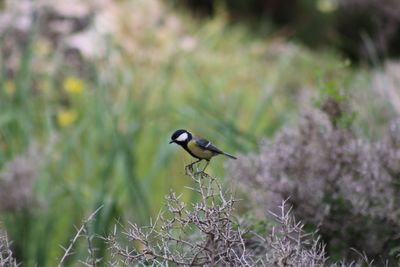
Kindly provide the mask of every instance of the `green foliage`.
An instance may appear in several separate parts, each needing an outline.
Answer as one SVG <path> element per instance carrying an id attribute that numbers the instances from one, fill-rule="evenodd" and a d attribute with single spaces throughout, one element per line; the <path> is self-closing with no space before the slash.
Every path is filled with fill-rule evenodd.
<path id="1" fill-rule="evenodd" d="M 71 69 L 61 76 L 36 73 L 31 60 L 36 56 L 28 46 L 21 59 L 17 77 L 12 80 L 5 76 L 1 79 L 2 89 L 0 122 L 2 148 L 0 157 L 2 166 L 19 154 L 24 154 L 33 144 L 39 147 L 40 168 L 36 174 L 36 184 L 33 190 L 37 200 L 24 210 L 11 210 L 3 213 L 2 217 L 12 240 L 17 259 L 26 265 L 53 266 L 63 252 L 58 246 L 68 244 L 75 231 L 73 226 L 78 224 L 83 216 L 102 204 L 104 208 L 100 211 L 93 226 L 96 233 L 106 233 L 117 218 L 127 217 L 137 222 L 144 222 L 150 214 L 158 210 L 164 194 L 171 187 L 181 187 L 186 181 L 164 179 L 182 168 L 182 154 L 175 158 L 174 149 L 166 144 L 171 133 L 175 128 L 183 127 L 200 132 L 231 152 L 241 149 L 248 149 L 255 145 L 257 132 L 264 132 L 263 127 L 255 132 L 254 126 L 248 132 L 246 125 L 239 125 L 243 120 L 237 120 L 237 115 L 252 116 L 245 112 L 258 95 L 241 90 L 232 91 L 228 99 L 221 99 L 223 90 L 230 83 L 235 71 L 223 68 L 230 74 L 206 81 L 207 74 L 202 75 L 195 55 L 179 55 L 179 59 L 168 64 L 162 64 L 156 70 L 147 65 L 142 69 L 132 65 L 121 68 L 115 66 L 108 68 L 106 59 L 100 67 L 92 66 L 96 71 L 94 77 L 81 77 Z M 85 85 L 76 91 L 63 88 L 64 76 Z M 63 62 L 48 62 L 56 66 L 54 73 L 60 73 L 65 66 Z M 79 253 L 70 258 L 66 264 L 74 264 Z M 244 103 L 239 102 L 248 94 L 253 99 Z M 257 117 L 266 116 L 273 111 L 267 110 L 263 116 L 259 110 Z M 15 91 L 5 89 L 7 84 L 15 87 Z M 229 103 L 233 103 L 226 112 L 221 112 Z M 195 125 L 208 125 L 204 129 Z M 203 71 L 210 66 L 202 66 Z M 221 163 L 217 160 L 214 167 Z M 102 254 L 104 249 L 96 252 Z"/>
<path id="2" fill-rule="evenodd" d="M 320 74 L 319 73 L 318 81 L 319 97 L 314 99 L 314 105 L 319 109 L 327 113 L 329 116 L 332 123 L 335 127 L 344 128 L 350 128 L 355 120 L 357 116 L 357 112 L 349 110 L 350 104 L 349 94 L 346 95 L 343 91 L 339 86 L 337 80 L 329 80 L 324 82 Z"/>

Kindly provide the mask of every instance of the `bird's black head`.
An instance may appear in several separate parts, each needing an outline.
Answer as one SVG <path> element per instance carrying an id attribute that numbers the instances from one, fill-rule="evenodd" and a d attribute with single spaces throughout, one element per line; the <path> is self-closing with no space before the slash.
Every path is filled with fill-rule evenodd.
<path id="1" fill-rule="evenodd" d="M 192 134 L 186 130 L 180 129 L 178 130 L 177 130 L 172 134 L 170 144 L 173 143 L 179 144 L 180 145 L 188 143 L 192 138 Z"/>

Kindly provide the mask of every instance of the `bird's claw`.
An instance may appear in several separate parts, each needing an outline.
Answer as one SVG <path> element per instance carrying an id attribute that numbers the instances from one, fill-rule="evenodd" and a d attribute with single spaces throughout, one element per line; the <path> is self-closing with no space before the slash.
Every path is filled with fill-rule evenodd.
<path id="1" fill-rule="evenodd" d="M 201 170 L 199 171 L 198 169 L 194 174 L 195 176 L 200 175 L 202 176 L 206 174 L 206 173 Z"/>
<path id="2" fill-rule="evenodd" d="M 191 164 L 189 164 L 185 166 L 185 170 L 186 174 L 193 173 L 193 163 Z"/>

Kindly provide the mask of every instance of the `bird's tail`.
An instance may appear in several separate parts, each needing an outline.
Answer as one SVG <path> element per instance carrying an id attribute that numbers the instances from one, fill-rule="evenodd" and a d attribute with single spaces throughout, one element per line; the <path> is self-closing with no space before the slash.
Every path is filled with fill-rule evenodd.
<path id="1" fill-rule="evenodd" d="M 224 155 L 232 159 L 238 159 L 236 157 L 227 153 L 223 152 Z"/>

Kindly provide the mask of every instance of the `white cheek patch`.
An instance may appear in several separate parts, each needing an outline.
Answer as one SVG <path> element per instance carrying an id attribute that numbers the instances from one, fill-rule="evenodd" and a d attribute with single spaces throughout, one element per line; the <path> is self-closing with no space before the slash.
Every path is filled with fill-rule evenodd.
<path id="1" fill-rule="evenodd" d="M 183 133 L 177 137 L 176 140 L 177 141 L 178 141 L 182 142 L 187 140 L 188 138 L 188 134 L 187 133 Z"/>

